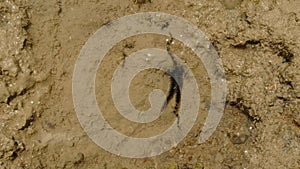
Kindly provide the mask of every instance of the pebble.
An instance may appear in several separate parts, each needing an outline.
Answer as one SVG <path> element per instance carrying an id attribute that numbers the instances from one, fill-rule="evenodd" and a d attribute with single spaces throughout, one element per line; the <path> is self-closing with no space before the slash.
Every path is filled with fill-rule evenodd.
<path id="1" fill-rule="evenodd" d="M 73 161 L 74 164 L 78 164 L 82 162 L 84 159 L 84 154 L 82 153 L 78 153 L 75 157 Z"/>
<path id="2" fill-rule="evenodd" d="M 236 133 L 232 135 L 230 139 L 233 144 L 244 144 L 247 140 L 248 139 L 248 135 L 246 134 Z"/>
<path id="3" fill-rule="evenodd" d="M 222 163 L 224 159 L 223 155 L 222 154 L 218 152 L 215 157 L 215 161 L 219 163 Z"/>

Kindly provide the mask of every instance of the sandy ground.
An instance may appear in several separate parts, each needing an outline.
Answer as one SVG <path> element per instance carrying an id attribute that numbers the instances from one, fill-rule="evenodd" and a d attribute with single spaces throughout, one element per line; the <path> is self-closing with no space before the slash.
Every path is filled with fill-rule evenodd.
<path id="1" fill-rule="evenodd" d="M 184 169 L 193 168 L 252 169 L 261 168 L 266 169 L 275 168 L 300 169 L 300 0 L 214 0 L 210 1 L 198 0 L 154 0 L 150 1 L 138 0 L 67 0 L 40 1 L 28 0 L 0 0 L 0 165 L 0 169 L 45 168 L 100 168 L 110 169 L 133 168 Z M 197 123 L 187 137 L 176 147 L 171 150 L 153 158 L 133 159 L 119 157 L 103 150 L 90 140 L 81 127 L 75 113 L 72 98 L 72 77 L 75 63 L 81 49 L 90 36 L 102 26 L 122 16 L 145 11 L 152 11 L 164 12 L 185 18 L 202 30 L 211 41 L 222 59 L 228 84 L 228 96 L 224 115 L 219 126 L 210 139 L 202 145 L 197 144 L 197 137 L 207 113 L 210 87 L 206 72 L 201 62 L 190 49 L 176 41 L 170 50 L 185 60 L 196 76 L 198 83 L 202 86 L 199 90 L 202 99 Z M 161 118 L 152 123 L 144 125 L 132 123 L 122 118 L 115 109 L 111 98 L 109 81 L 114 70 L 124 57 L 135 51 L 148 47 L 166 48 L 166 37 L 155 35 L 139 35 L 122 41 L 112 49 L 103 62 L 96 79 L 98 104 L 103 106 L 104 115 L 112 126 L 118 131 L 138 137 L 148 137 L 163 131 L 176 119 L 171 113 L 174 106 L 174 100 Z M 143 72 L 136 76 L 130 88 L 132 102 L 141 111 L 150 107 L 147 96 L 155 87 L 167 91 L 169 83 L 166 75 L 158 71 L 150 70 Z"/>

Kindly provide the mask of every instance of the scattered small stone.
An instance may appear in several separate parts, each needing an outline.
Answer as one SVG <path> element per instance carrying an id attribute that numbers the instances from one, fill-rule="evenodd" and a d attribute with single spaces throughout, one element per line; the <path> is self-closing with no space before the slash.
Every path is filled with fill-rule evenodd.
<path id="1" fill-rule="evenodd" d="M 215 157 L 215 161 L 219 163 L 222 163 L 224 159 L 223 155 L 222 154 L 218 152 Z"/>
<path id="2" fill-rule="evenodd" d="M 73 162 L 74 164 L 78 164 L 82 162 L 83 162 L 84 158 L 84 154 L 82 153 L 78 153 L 75 157 Z"/>
<path id="3" fill-rule="evenodd" d="M 244 144 L 247 140 L 248 139 L 248 135 L 246 134 L 236 133 L 232 135 L 230 139 L 233 144 Z"/>

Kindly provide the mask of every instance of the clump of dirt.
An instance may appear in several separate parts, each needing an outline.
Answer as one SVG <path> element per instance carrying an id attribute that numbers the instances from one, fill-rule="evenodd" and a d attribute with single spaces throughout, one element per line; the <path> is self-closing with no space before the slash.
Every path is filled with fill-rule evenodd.
<path id="1" fill-rule="evenodd" d="M 175 168 L 300 168 L 300 162 L 300 39 L 300 1 L 270 0 L 214 0 L 210 1 L 196 0 L 173 1 L 169 0 L 115 0 L 109 1 L 97 0 L 41 1 L 0 0 L 0 148 L 0 168 Z M 219 54 L 226 72 L 228 94 L 225 112 L 218 128 L 207 142 L 197 145 L 197 138 L 206 116 L 209 105 L 209 80 L 201 62 L 190 49 L 176 40 L 168 49 L 180 56 L 189 66 L 195 74 L 200 87 L 201 105 L 198 122 L 189 134 L 177 147 L 157 157 L 138 159 L 123 158 L 106 152 L 91 141 L 81 127 L 77 119 L 72 100 L 72 76 L 76 60 L 82 47 L 89 37 L 102 26 L 120 17 L 130 14 L 147 11 L 156 11 L 169 13 L 186 19 L 195 25 L 207 35 Z M 166 36 L 150 35 L 132 37 L 122 42 L 108 53 L 106 64 L 102 64 L 97 76 L 97 98 L 100 105 L 105 105 L 102 109 L 113 112 L 105 114 L 110 123 L 119 131 L 137 136 L 148 136 L 161 129 L 159 125 L 167 127 L 175 118 L 171 113 L 174 101 L 166 110 L 164 118 L 148 126 L 131 123 L 120 116 L 113 115 L 115 109 L 111 98 L 109 81 L 114 69 L 122 60 L 133 52 L 148 47 L 166 48 Z M 169 84 L 168 78 L 161 72 L 144 72 L 135 78 L 130 90 L 132 102 L 140 109 L 148 109 L 147 95 L 151 90 L 158 87 L 166 91 Z"/>
<path id="2" fill-rule="evenodd" d="M 0 18 L 1 16 L 0 25 L 0 70 L 0 105 L 1 115 L 0 119 L 1 127 L 1 146 L 0 150 L 1 158 L 8 161 L 16 159 L 19 153 L 25 149 L 21 134 L 23 130 L 28 127 L 33 120 L 35 110 L 29 93 L 30 89 L 35 85 L 34 74 L 33 70 L 31 69 L 34 62 L 29 51 L 27 51 L 27 46 L 26 42 L 27 38 L 27 34 L 26 30 L 29 25 L 29 21 L 24 9 L 19 8 L 13 1 L 0 2 Z M 4 165 L 6 162 L 1 161 Z"/>

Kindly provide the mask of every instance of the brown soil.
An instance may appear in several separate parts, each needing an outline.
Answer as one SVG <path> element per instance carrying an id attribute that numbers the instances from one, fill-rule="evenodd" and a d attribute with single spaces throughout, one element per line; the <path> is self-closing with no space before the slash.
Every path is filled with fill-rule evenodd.
<path id="1" fill-rule="evenodd" d="M 214 0 L 210 1 L 198 0 L 150 0 L 67 0 L 40 1 L 28 0 L 0 0 L 0 169 L 35 168 L 103 168 L 111 169 L 132 168 L 184 169 L 191 168 L 232 168 L 236 169 L 243 168 L 251 169 L 260 168 L 279 168 L 300 169 L 300 0 Z M 130 159 L 117 156 L 103 150 L 90 140 L 79 124 L 72 100 L 72 77 L 75 63 L 81 49 L 90 36 L 102 26 L 120 17 L 130 14 L 151 11 L 163 12 L 182 17 L 194 24 L 208 36 L 222 60 L 226 75 L 228 87 L 228 96 L 224 115 L 218 128 L 206 143 L 198 145 L 196 141 L 206 116 L 210 89 L 207 74 L 201 62 L 189 49 L 176 40 L 170 49 L 187 63 L 196 76 L 200 88 L 201 104 L 197 123 L 189 134 L 177 147 L 156 157 L 141 159 Z M 110 79 L 114 70 L 124 57 L 135 51 L 148 47 L 166 48 L 166 37 L 148 34 L 132 37 L 121 42 L 108 54 L 97 73 L 97 98 L 104 111 L 109 123 L 120 132 L 138 137 L 148 137 L 164 131 L 176 118 L 171 112 L 174 107 L 174 98 L 158 121 L 144 125 L 132 123 L 120 116 L 114 107 L 110 93 Z M 167 92 L 169 83 L 168 78 L 163 72 L 153 70 L 143 72 L 136 76 L 130 88 L 130 98 L 138 110 L 146 110 L 150 105 L 146 97 L 153 89 L 159 88 Z"/>

